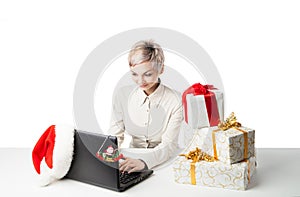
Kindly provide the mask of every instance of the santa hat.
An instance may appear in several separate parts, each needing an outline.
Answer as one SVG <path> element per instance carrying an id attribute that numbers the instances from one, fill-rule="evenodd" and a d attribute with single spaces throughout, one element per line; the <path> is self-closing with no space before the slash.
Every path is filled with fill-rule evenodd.
<path id="1" fill-rule="evenodd" d="M 34 167 L 40 178 L 40 185 L 45 186 L 51 184 L 51 183 L 64 177 L 67 173 L 71 165 L 72 160 L 73 156 L 74 146 L 74 135 L 75 129 L 71 127 L 59 125 L 52 125 L 44 132 L 37 142 L 32 152 L 32 159 Z"/>

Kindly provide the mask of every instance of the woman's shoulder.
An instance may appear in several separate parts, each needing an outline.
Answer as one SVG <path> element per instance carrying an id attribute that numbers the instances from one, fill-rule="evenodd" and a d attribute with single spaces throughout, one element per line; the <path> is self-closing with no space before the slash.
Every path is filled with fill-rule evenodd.
<path id="1" fill-rule="evenodd" d="M 130 85 L 126 85 L 121 87 L 119 87 L 119 91 L 124 92 L 129 92 L 137 88 L 138 87 L 134 84 Z"/>
<path id="2" fill-rule="evenodd" d="M 115 90 L 114 95 L 118 97 L 122 96 L 122 97 L 126 96 L 124 97 L 131 95 L 129 94 L 136 90 L 137 86 L 135 85 L 127 85 L 125 86 L 119 87 Z"/>
<path id="3" fill-rule="evenodd" d="M 176 100 L 181 103 L 181 93 L 178 91 L 169 87 L 169 86 L 163 84 L 165 91 L 165 93 L 168 98 Z"/>
<path id="4" fill-rule="evenodd" d="M 182 95 L 180 93 L 180 92 L 168 86 L 169 85 L 161 84 L 163 85 L 166 92 L 167 93 L 171 95 L 178 96 Z"/>

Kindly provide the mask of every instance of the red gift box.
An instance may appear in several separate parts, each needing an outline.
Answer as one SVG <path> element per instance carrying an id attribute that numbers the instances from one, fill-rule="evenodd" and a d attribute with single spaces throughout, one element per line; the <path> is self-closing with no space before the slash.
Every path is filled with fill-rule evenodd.
<path id="1" fill-rule="evenodd" d="M 185 120 L 188 124 L 189 123 L 188 110 L 200 110 L 198 109 L 188 109 L 187 98 L 187 94 L 191 94 L 194 96 L 198 96 L 200 95 L 204 97 L 206 110 L 207 115 L 209 123 L 210 124 L 206 126 L 217 126 L 220 121 L 222 121 L 223 116 L 220 117 L 220 113 L 216 97 L 214 90 L 218 90 L 212 85 L 203 85 L 199 83 L 195 83 L 183 92 L 182 99 L 184 110 Z M 223 109 L 221 109 L 221 114 L 224 114 Z"/>

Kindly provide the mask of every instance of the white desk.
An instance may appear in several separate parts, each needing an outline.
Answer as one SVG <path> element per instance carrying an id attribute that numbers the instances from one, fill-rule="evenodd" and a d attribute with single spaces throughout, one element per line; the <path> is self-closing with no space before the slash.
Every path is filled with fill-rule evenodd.
<path id="1" fill-rule="evenodd" d="M 174 181 L 172 167 L 171 165 L 156 170 L 153 176 L 139 184 L 122 193 L 112 191 L 91 185 L 71 180 L 64 179 L 46 187 L 41 187 L 37 186 L 37 181 L 31 158 L 31 149 L 2 148 L 0 151 L 0 188 L 0 196 L 29 196 L 54 197 L 64 195 L 75 197 L 83 197 L 98 196 L 102 197 L 117 196 L 137 196 L 144 197 L 149 196 L 153 197 L 162 194 L 166 196 L 183 196 L 188 197 L 195 196 L 199 197 L 216 196 L 264 196 L 296 196 L 300 197 L 300 149 L 257 149 L 257 172 L 256 177 L 252 182 L 249 189 L 245 191 L 239 191 L 216 188 L 179 184 Z"/>

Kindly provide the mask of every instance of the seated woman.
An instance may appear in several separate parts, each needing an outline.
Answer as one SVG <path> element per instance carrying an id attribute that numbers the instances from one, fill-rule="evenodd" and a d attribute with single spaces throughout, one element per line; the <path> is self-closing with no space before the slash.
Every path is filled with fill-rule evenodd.
<path id="1" fill-rule="evenodd" d="M 114 96 L 113 105 L 113 110 L 111 124 L 108 134 L 118 136 L 119 148 L 124 140 L 124 133 L 129 134 L 132 138 L 130 145 L 131 148 L 138 148 L 149 149 L 139 156 L 141 158 L 124 157 L 124 161 L 120 162 L 120 171 L 127 171 L 129 172 L 140 171 L 147 168 L 152 168 L 161 164 L 171 158 L 177 149 L 180 127 L 183 120 L 183 112 L 181 98 L 181 94 L 164 85 L 163 85 L 159 77 L 164 71 L 164 54 L 162 48 L 156 43 L 151 40 L 149 41 L 139 41 L 133 46 L 129 53 L 128 60 L 132 78 L 136 85 L 132 86 L 126 86 L 119 89 Z"/>

